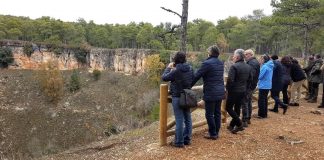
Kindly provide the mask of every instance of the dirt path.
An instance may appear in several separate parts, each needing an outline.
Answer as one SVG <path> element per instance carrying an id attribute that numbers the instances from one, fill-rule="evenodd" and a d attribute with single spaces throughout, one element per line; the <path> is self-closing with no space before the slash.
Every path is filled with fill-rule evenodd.
<path id="1" fill-rule="evenodd" d="M 138 159 L 142 160 L 149 159 L 257 159 L 289 159 L 293 160 L 300 159 L 313 159 L 324 160 L 324 109 L 318 109 L 316 104 L 304 103 L 302 102 L 300 107 L 290 107 L 286 115 L 282 115 L 282 110 L 278 114 L 270 112 L 268 119 L 252 119 L 252 123 L 246 130 L 235 135 L 226 130 L 226 125 L 222 126 L 219 139 L 215 141 L 203 139 L 203 136 L 206 132 L 206 126 L 203 126 L 203 130 L 198 131 L 195 129 L 192 141 L 192 145 L 188 146 L 183 149 L 174 148 L 170 146 L 159 147 L 158 142 L 158 122 L 146 128 L 126 133 L 98 143 L 92 144 L 86 147 L 80 148 L 56 155 L 42 158 L 47 159 L 105 159 L 109 160 L 116 159 Z M 173 136 L 167 141 L 170 142 Z"/>

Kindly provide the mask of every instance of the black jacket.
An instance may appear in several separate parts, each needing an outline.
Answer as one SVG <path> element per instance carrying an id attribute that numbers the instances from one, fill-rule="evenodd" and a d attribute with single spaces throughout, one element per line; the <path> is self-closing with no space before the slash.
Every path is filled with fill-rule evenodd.
<path id="1" fill-rule="evenodd" d="M 193 71 L 192 67 L 188 64 L 186 63 L 182 63 L 184 64 L 177 64 L 175 68 L 176 69 L 171 70 L 171 68 L 166 68 L 162 76 L 162 80 L 165 81 L 171 81 L 170 90 L 172 96 L 175 97 L 180 97 L 180 93 L 182 90 L 183 89 L 190 89 L 193 79 L 194 74 Z"/>
<path id="2" fill-rule="evenodd" d="M 306 79 L 305 73 L 304 72 L 301 68 L 299 64 L 295 63 L 292 63 L 291 66 L 291 72 L 290 70 L 291 80 L 292 78 L 293 82 L 296 82 Z"/>
<path id="3" fill-rule="evenodd" d="M 275 60 L 273 61 L 274 65 L 273 71 L 272 82 L 272 86 L 271 90 L 274 91 L 281 91 L 283 87 L 283 67 L 281 63 L 279 61 Z"/>
<path id="4" fill-rule="evenodd" d="M 252 75 L 252 80 L 250 88 L 251 87 L 250 89 L 253 90 L 256 88 L 258 81 L 258 79 L 260 71 L 260 65 L 256 58 L 254 57 L 251 58 L 251 59 L 246 62 L 246 63 L 252 67 L 251 71 Z"/>
<path id="5" fill-rule="evenodd" d="M 246 92 L 247 88 L 251 88 L 250 87 L 252 80 L 252 75 L 251 71 L 252 67 L 247 64 L 242 60 L 240 61 L 238 61 L 231 66 L 228 75 L 228 80 L 227 78 L 226 88 L 228 92 Z"/>
<path id="6" fill-rule="evenodd" d="M 224 75 L 224 65 L 222 61 L 221 61 L 216 57 L 209 57 L 208 59 L 203 62 L 201 67 L 195 74 L 192 86 L 202 77 L 203 79 L 203 92 L 204 94 L 203 99 L 206 101 L 215 101 L 223 99 L 225 93 L 224 82 L 223 73 Z"/>

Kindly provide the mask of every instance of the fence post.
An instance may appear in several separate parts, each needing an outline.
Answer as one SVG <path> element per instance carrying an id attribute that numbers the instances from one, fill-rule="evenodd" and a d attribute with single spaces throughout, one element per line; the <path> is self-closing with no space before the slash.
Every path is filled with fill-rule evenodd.
<path id="1" fill-rule="evenodd" d="M 168 104 L 167 100 L 168 94 L 168 85 L 166 84 L 161 84 L 160 87 L 160 113 L 159 117 L 160 123 L 160 146 L 163 146 L 167 144 L 167 112 Z"/>

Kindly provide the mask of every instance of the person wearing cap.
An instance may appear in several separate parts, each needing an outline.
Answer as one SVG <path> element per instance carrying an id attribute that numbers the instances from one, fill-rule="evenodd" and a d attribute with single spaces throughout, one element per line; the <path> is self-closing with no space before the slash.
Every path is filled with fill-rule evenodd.
<path id="1" fill-rule="evenodd" d="M 274 64 L 270 58 L 266 53 L 265 55 L 261 56 L 260 61 L 261 67 L 259 77 L 258 86 L 259 90 L 258 109 L 258 114 L 257 118 L 263 119 L 261 118 L 267 118 L 268 104 L 268 97 L 267 99 L 268 94 L 272 87 L 272 82 L 273 70 Z"/>
<path id="2" fill-rule="evenodd" d="M 235 134 L 240 131 L 244 131 L 242 120 L 241 122 L 240 115 L 240 111 L 242 103 L 248 87 L 250 86 L 252 80 L 251 67 L 247 64 L 244 61 L 244 50 L 242 49 L 236 49 L 233 56 L 233 61 L 234 63 L 230 68 L 226 85 L 227 96 L 226 105 L 226 110 L 232 118 L 232 119 L 228 128 L 233 134 Z"/>
<path id="3" fill-rule="evenodd" d="M 204 136 L 204 138 L 212 140 L 218 139 L 219 132 L 221 125 L 221 103 L 223 98 L 225 94 L 224 79 L 223 77 L 224 73 L 224 65 L 222 61 L 218 59 L 219 53 L 220 55 L 219 49 L 215 44 L 207 49 L 209 57 L 203 62 L 201 66 L 195 74 L 192 86 L 201 78 L 203 78 L 203 99 L 205 102 L 205 116 L 207 121 L 208 127 L 208 133 L 210 134 Z"/>

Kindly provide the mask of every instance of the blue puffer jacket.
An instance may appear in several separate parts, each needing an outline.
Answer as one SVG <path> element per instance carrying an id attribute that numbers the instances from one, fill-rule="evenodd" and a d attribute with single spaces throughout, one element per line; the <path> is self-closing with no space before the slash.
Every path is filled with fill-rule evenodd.
<path id="1" fill-rule="evenodd" d="M 225 91 L 223 73 L 224 75 L 224 65 L 222 61 L 221 61 L 216 57 L 209 57 L 208 59 L 203 62 L 201 67 L 195 74 L 192 86 L 202 77 L 203 79 L 203 92 L 204 94 L 203 99 L 206 101 L 211 101 L 211 102 L 215 101 L 220 100 L 224 97 Z"/>
<path id="2" fill-rule="evenodd" d="M 261 89 L 271 89 L 272 87 L 272 80 L 273 72 L 274 62 L 273 64 L 272 60 L 267 61 L 269 62 L 264 63 L 261 67 L 259 77 L 258 88 Z"/>
<path id="3" fill-rule="evenodd" d="M 165 81 L 171 81 L 170 89 L 172 97 L 180 97 L 180 93 L 182 90 L 183 89 L 187 89 L 191 88 L 191 86 L 193 79 L 194 74 L 193 71 L 192 67 L 189 64 L 185 63 L 180 64 L 182 63 L 176 65 L 175 69 L 171 70 L 171 68 L 166 68 L 162 76 L 162 80 Z"/>

